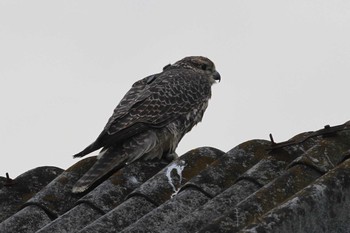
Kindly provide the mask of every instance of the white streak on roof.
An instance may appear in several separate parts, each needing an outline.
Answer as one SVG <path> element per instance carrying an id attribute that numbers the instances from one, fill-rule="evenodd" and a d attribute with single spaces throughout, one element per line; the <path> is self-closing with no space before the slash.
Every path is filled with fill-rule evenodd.
<path id="1" fill-rule="evenodd" d="M 174 169 L 179 177 L 179 187 L 182 182 L 182 172 L 185 167 L 186 164 L 185 163 L 183 160 L 178 160 L 180 161 L 177 161 L 168 166 L 166 170 L 166 175 L 168 179 L 168 183 L 170 184 L 174 191 L 174 192 L 171 196 L 172 199 L 178 193 L 179 189 L 178 187 L 177 189 L 172 178 L 172 172 Z"/>

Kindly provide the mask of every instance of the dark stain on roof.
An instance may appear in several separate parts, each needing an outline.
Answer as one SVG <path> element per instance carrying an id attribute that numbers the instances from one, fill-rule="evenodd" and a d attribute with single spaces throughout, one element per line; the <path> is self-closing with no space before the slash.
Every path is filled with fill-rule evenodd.
<path id="1" fill-rule="evenodd" d="M 170 232 L 335 232 L 350 232 L 349 216 L 350 206 L 350 122 L 339 126 L 329 127 L 313 132 L 302 133 L 281 144 L 265 140 L 253 140 L 242 143 L 226 153 L 212 147 L 203 147 L 192 150 L 170 163 L 165 160 L 137 161 L 120 169 L 86 193 L 77 195 L 71 192 L 72 186 L 96 161 L 96 157 L 91 157 L 78 162 L 65 171 L 54 167 L 40 167 L 29 171 L 12 180 L 0 176 L 0 232 Z"/>

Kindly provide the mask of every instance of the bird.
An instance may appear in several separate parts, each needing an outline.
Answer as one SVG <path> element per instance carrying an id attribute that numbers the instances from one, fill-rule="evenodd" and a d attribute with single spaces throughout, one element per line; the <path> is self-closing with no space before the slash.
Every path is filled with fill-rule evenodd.
<path id="1" fill-rule="evenodd" d="M 72 189 L 72 193 L 82 193 L 88 190 L 101 180 L 118 169 L 140 159 L 148 160 L 165 158 L 169 160 L 177 158 L 176 149 L 180 141 L 195 125 L 201 121 L 211 95 L 211 88 L 214 83 L 220 82 L 221 77 L 214 64 L 210 59 L 202 56 L 188 56 L 174 63 L 164 66 L 162 72 L 151 75 L 135 82 L 119 103 L 104 128 L 95 141 L 80 152 L 72 156 L 75 158 L 82 157 L 94 151 L 101 149 L 96 162 L 75 184 Z"/>

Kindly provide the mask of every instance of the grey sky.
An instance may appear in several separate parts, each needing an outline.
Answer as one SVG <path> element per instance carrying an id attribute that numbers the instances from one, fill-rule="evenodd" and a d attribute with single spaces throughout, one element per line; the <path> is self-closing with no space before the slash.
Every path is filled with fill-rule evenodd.
<path id="1" fill-rule="evenodd" d="M 96 139 L 120 99 L 135 81 L 148 75 L 161 71 L 163 66 L 189 55 L 203 55 L 213 60 L 223 80 L 213 87 L 213 96 L 202 122 L 183 139 L 178 149 L 179 154 L 200 146 L 211 146 L 226 151 L 240 143 L 255 138 L 268 139 L 268 134 L 272 132 L 276 141 L 286 140 L 300 132 L 322 128 L 326 124 L 341 124 L 350 119 L 350 109 L 345 102 L 349 99 L 350 49 L 350 2 L 337 0 L 251 1 L 66 1 L 28 1 L 0 0 L 0 141 L 1 151 L 0 176 L 8 172 L 14 177 L 36 166 L 50 165 L 66 168 L 77 162 L 70 157 Z"/>

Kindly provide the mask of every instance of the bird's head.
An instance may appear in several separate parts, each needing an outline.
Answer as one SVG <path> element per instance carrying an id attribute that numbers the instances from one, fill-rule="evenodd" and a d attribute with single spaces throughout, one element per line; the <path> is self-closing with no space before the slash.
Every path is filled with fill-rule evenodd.
<path id="1" fill-rule="evenodd" d="M 190 56 L 182 59 L 178 61 L 174 64 L 171 66 L 187 68 L 193 70 L 196 72 L 206 74 L 209 78 L 211 83 L 215 83 L 215 81 L 219 81 L 220 83 L 221 78 L 220 74 L 216 71 L 214 63 L 209 59 L 205 57 L 199 56 Z"/>

